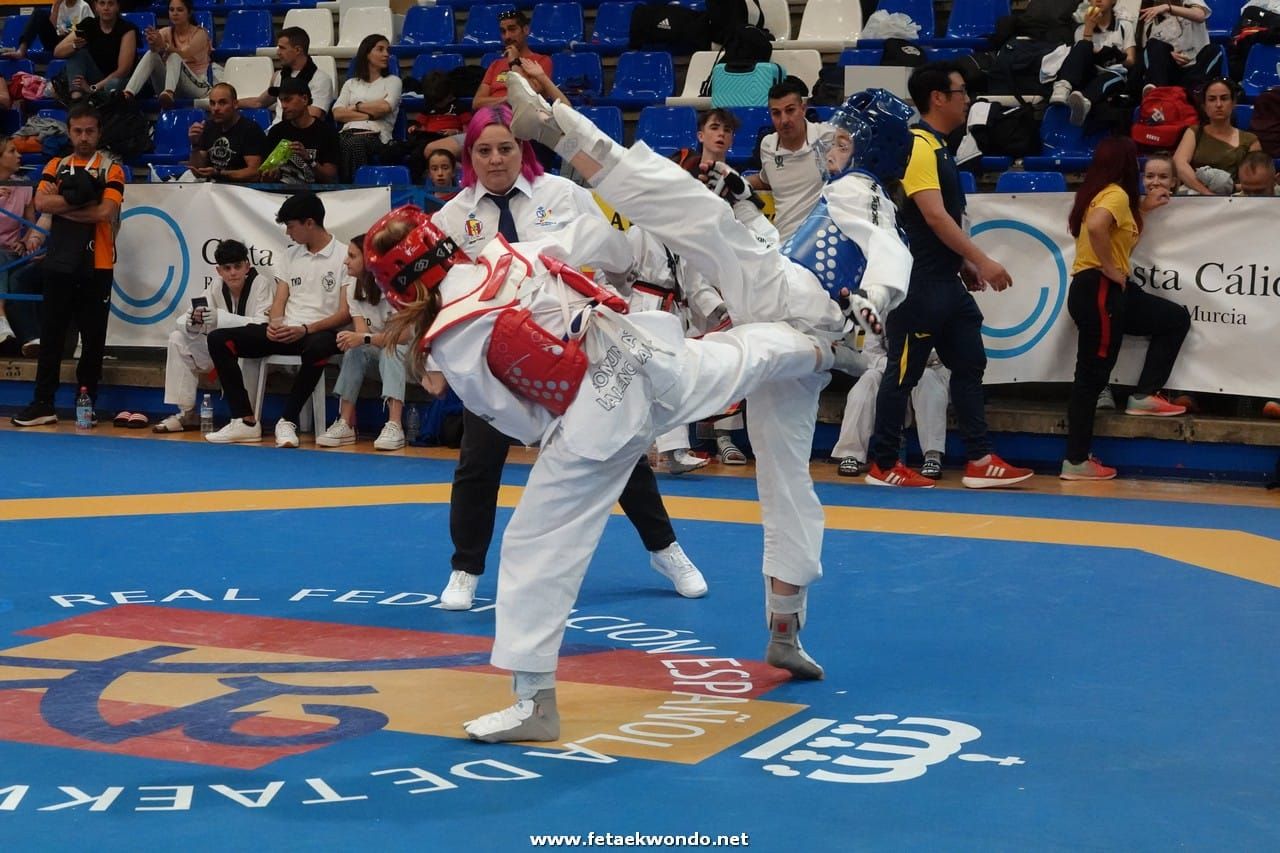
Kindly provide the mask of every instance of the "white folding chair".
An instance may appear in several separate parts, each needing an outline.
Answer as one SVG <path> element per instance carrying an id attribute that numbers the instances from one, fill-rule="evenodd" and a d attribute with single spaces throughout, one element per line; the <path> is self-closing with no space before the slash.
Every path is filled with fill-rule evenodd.
<path id="1" fill-rule="evenodd" d="M 679 96 L 668 97 L 664 103 L 668 106 L 691 106 L 699 110 L 710 109 L 711 99 L 700 95 L 701 85 L 711 73 L 718 51 L 698 51 L 691 55 L 686 72 L 683 89 Z"/>
<path id="2" fill-rule="evenodd" d="M 358 7 L 346 10 L 343 14 L 339 29 L 339 39 L 335 45 L 317 48 L 313 47 L 311 52 L 313 56 L 322 55 L 349 59 L 355 56 L 361 41 L 369 35 L 376 34 L 386 37 L 393 45 L 398 39 L 393 15 L 387 6 L 377 8 L 369 7 Z"/>
<path id="3" fill-rule="evenodd" d="M 823 52 L 833 52 L 855 46 L 863 24 L 860 3 L 856 0 L 809 0 L 804 9 L 798 34 L 795 40 L 787 45 L 787 49 L 813 49 Z"/>
<path id="4" fill-rule="evenodd" d="M 818 79 L 822 66 L 822 58 L 819 50 L 809 49 L 774 49 L 771 60 L 782 66 L 787 74 L 799 78 L 812 91 Z"/>

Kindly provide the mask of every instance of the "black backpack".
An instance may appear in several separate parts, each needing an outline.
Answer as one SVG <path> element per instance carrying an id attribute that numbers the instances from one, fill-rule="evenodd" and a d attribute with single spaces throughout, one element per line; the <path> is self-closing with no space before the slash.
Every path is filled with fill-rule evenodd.
<path id="1" fill-rule="evenodd" d="M 766 29 L 745 24 L 732 33 L 724 44 L 721 60 L 724 64 L 735 69 L 753 67 L 759 63 L 771 61 L 773 46 L 772 34 Z"/>
<path id="2" fill-rule="evenodd" d="M 469 99 L 473 97 L 484 79 L 485 69 L 478 65 L 462 65 L 445 72 L 454 97 Z"/>
<path id="3" fill-rule="evenodd" d="M 1039 123 L 1031 106 L 1021 102 L 1016 106 L 1007 106 L 991 102 L 986 123 L 971 122 L 967 128 L 984 156 L 1004 156 L 1018 158 L 1038 153 L 1040 146 Z M 971 110 L 971 117 L 976 114 Z"/>
<path id="4" fill-rule="evenodd" d="M 898 38 L 888 38 L 883 44 L 880 66 L 917 67 L 924 65 L 928 60 L 922 48 L 904 39 Z"/>
<path id="5" fill-rule="evenodd" d="M 632 49 L 644 49 L 661 48 L 676 54 L 683 55 L 709 49 L 712 41 L 708 13 L 695 11 L 678 5 L 645 4 L 636 7 L 632 14 L 629 33 L 629 44 Z"/>
<path id="6" fill-rule="evenodd" d="M 727 45 L 731 37 L 742 27 L 750 25 L 764 30 L 765 16 L 759 0 L 707 0 L 706 4 L 711 41 L 723 45 Z M 749 14 L 749 6 L 754 7 L 754 14 Z"/>
<path id="7" fill-rule="evenodd" d="M 115 98 L 101 110 L 101 127 L 99 147 L 113 154 L 117 161 L 126 162 L 153 149 L 152 125 L 139 106 L 131 99 Z"/>

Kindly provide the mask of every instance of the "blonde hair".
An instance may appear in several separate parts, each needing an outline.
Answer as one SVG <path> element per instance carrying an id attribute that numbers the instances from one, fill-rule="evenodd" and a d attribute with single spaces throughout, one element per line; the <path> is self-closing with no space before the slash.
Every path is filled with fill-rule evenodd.
<path id="1" fill-rule="evenodd" d="M 419 380 L 425 370 L 425 359 L 420 356 L 417 344 L 435 319 L 441 308 L 439 288 L 426 288 L 418 280 L 409 285 L 412 290 L 412 299 L 407 292 L 401 299 L 408 299 L 407 304 L 393 315 L 388 322 L 385 337 L 385 349 L 392 353 L 399 343 L 406 342 L 410 344 L 406 359 L 406 370 L 409 378 L 414 381 Z M 408 234 L 412 227 L 409 222 L 402 220 L 393 220 L 379 230 L 370 234 L 368 240 L 379 255 L 391 250 Z"/>

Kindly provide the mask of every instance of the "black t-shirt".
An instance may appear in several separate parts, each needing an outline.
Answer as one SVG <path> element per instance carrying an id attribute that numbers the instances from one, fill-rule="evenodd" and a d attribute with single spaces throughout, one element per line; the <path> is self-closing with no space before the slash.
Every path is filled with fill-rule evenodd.
<path id="1" fill-rule="evenodd" d="M 85 48 L 103 75 L 109 75 L 118 68 L 122 40 L 129 31 L 138 33 L 137 26 L 122 18 L 118 18 L 110 34 L 103 32 L 96 18 L 87 18 L 82 20 L 77 31 L 85 37 L 87 43 Z M 137 40 L 142 39 L 139 33 Z"/>
<path id="2" fill-rule="evenodd" d="M 285 183 L 316 183 L 316 174 L 310 162 L 338 164 L 340 156 L 338 131 L 326 121 L 315 120 L 307 128 L 298 128 L 291 123 L 282 120 L 271 127 L 266 138 L 265 154 L 269 154 L 282 140 L 301 142 L 307 152 L 306 158 L 294 154 L 281 168 L 281 181 Z"/>
<path id="3" fill-rule="evenodd" d="M 225 170 L 237 170 L 246 168 L 245 156 L 265 157 L 267 152 L 266 135 L 259 125 L 251 119 L 241 116 L 231 127 L 224 129 L 210 121 L 206 123 L 201 136 L 199 147 L 207 151 L 209 166 Z"/>

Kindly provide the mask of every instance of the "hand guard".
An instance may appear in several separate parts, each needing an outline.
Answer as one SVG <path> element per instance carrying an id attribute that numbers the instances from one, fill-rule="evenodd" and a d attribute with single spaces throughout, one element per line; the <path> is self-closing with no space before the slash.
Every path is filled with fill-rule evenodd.
<path id="1" fill-rule="evenodd" d="M 730 203 L 750 198 L 752 194 L 751 188 L 737 171 L 723 162 L 717 162 L 710 165 L 706 171 L 706 186 L 715 194 L 729 201 Z"/>
<path id="2" fill-rule="evenodd" d="M 886 314 L 885 307 L 889 304 L 891 295 L 888 289 L 879 285 L 870 285 L 865 288 L 853 292 L 843 291 L 837 301 L 845 316 L 857 323 L 869 334 L 880 335 L 884 332 L 883 319 Z"/>

